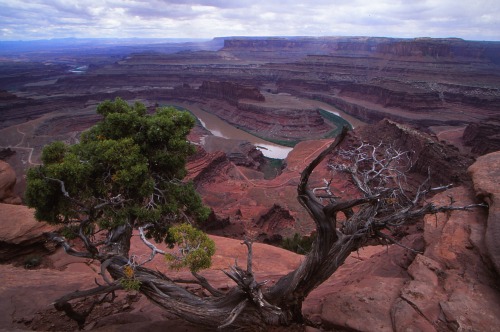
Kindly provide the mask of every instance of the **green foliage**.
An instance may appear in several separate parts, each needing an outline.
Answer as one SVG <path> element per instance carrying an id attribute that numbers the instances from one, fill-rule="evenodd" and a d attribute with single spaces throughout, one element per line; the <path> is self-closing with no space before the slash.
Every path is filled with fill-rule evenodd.
<path id="1" fill-rule="evenodd" d="M 60 234 L 69 240 L 76 238 L 78 236 L 78 232 L 79 228 L 77 225 L 65 225 L 64 227 L 59 230 Z"/>
<path id="2" fill-rule="evenodd" d="M 215 243 L 203 232 L 188 224 L 181 224 L 176 226 L 171 227 L 169 231 L 169 239 L 179 248 L 179 255 L 167 253 L 165 257 L 171 268 L 178 269 L 185 267 L 194 272 L 211 267 L 211 258 L 215 252 Z"/>
<path id="3" fill-rule="evenodd" d="M 42 153 L 43 165 L 29 170 L 27 176 L 26 202 L 36 209 L 35 215 L 37 219 L 55 223 L 69 224 L 73 221 L 88 218 L 90 223 L 109 230 L 126 223 L 135 226 L 151 223 L 155 226 L 149 229 L 158 239 L 166 235 L 170 224 L 183 220 L 188 216 L 198 221 L 205 219 L 210 211 L 203 205 L 199 196 L 192 185 L 181 181 L 186 174 L 185 165 L 187 157 L 196 150 L 185 138 L 194 124 L 194 119 L 190 114 L 166 107 L 157 109 L 155 113 L 148 114 L 145 105 L 138 103 L 131 105 L 118 98 L 113 101 L 105 101 L 97 107 L 97 112 L 103 116 L 103 120 L 81 135 L 80 143 L 70 146 L 60 142 L 54 142 L 45 147 Z"/>
<path id="4" fill-rule="evenodd" d="M 24 268 L 28 269 L 32 269 L 37 267 L 41 265 L 42 261 L 42 257 L 39 255 L 33 254 L 35 255 L 30 255 L 25 258 L 23 262 Z"/>
<path id="5" fill-rule="evenodd" d="M 315 239 L 315 235 L 307 236 L 303 236 L 299 233 L 295 233 L 293 237 L 287 238 L 284 239 L 281 245 L 282 248 L 295 252 L 299 254 L 307 254 L 311 249 L 313 243 Z"/>
<path id="6" fill-rule="evenodd" d="M 126 265 L 123 267 L 124 277 L 123 277 L 119 279 L 120 284 L 125 290 L 130 291 L 137 291 L 140 289 L 141 283 L 136 277 L 134 268 L 130 265 Z"/>
<path id="7" fill-rule="evenodd" d="M 120 284 L 125 290 L 130 291 L 139 291 L 141 284 L 141 283 L 139 280 L 135 279 L 127 279 L 123 278 L 119 280 Z"/>
<path id="8" fill-rule="evenodd" d="M 264 178 L 267 179 L 273 179 L 280 174 L 281 174 L 283 167 L 284 163 L 284 159 L 279 159 L 269 158 L 265 157 L 266 161 L 262 167 L 261 165 L 260 171 L 264 174 Z"/>
<path id="9" fill-rule="evenodd" d="M 49 164 L 58 163 L 62 162 L 67 149 L 67 147 L 63 142 L 57 141 L 47 146 L 43 149 L 41 159 L 44 164 Z"/>

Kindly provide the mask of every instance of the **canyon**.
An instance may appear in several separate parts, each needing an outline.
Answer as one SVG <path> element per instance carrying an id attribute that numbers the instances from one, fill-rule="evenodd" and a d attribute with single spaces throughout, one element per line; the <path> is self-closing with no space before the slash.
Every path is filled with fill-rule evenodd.
<path id="1" fill-rule="evenodd" d="M 62 46 L 51 51 L 34 51 L 21 54 L 0 48 L 0 146 L 14 148 L 18 152 L 8 160 L 19 175 L 18 187 L 22 185 L 22 176 L 27 165 L 36 164 L 42 146 L 54 139 L 74 142 L 80 132 L 98 120 L 93 110 L 100 101 L 117 97 L 144 102 L 152 109 L 157 105 L 179 105 L 189 109 L 189 105 L 215 115 L 225 122 L 262 139 L 290 146 L 306 139 L 321 139 L 334 136 L 339 124 L 321 115 L 320 109 L 337 113 L 354 126 L 377 122 L 385 118 L 409 125 L 461 145 L 469 150 L 493 152 L 499 144 L 497 139 L 484 139 L 470 133 L 478 126 L 488 126 L 494 133 L 498 127 L 498 108 L 500 104 L 500 43 L 468 41 L 457 39 L 402 39 L 355 37 L 295 38 L 238 38 L 234 37 L 172 47 L 162 44 L 118 48 L 109 46 Z M 464 143 L 460 136 L 470 124 Z M 75 67 L 84 69 L 75 73 Z M 484 134 L 487 130 L 475 130 Z"/>
<path id="2" fill-rule="evenodd" d="M 206 274 L 221 289 L 227 280 L 216 274 L 238 255 L 243 262 L 244 250 L 235 239 L 252 237 L 258 242 L 275 244 L 288 237 L 314 234 L 315 224 L 296 199 L 301 171 L 330 144 L 342 125 L 354 127 L 343 147 L 364 143 L 390 142 L 395 148 L 412 152 L 409 176 L 415 183 L 424 180 L 430 168 L 433 186 L 452 183 L 456 187 L 432 199 L 443 202 L 450 196 L 464 204 L 486 200 L 491 210 L 459 213 L 422 220 L 416 227 L 401 230 L 403 244 L 423 252 L 417 255 L 395 245 L 371 247 L 351 256 L 347 264 L 306 300 L 305 315 L 326 330 L 370 331 L 375 325 L 379 331 L 400 331 L 417 326 L 424 331 L 489 330 L 498 325 L 500 297 L 498 292 L 499 250 L 495 240 L 499 223 L 496 187 L 489 184 L 499 182 L 498 167 L 500 144 L 500 43 L 428 38 L 404 39 L 357 37 L 325 37 L 251 38 L 229 37 L 194 43 L 173 44 L 115 45 L 57 45 L 49 49 L 17 52 L 13 46 L 0 47 L 0 160 L 1 225 L 15 221 L 20 227 L 5 231 L 0 240 L 3 264 L 1 274 L 11 287 L 20 287 L 14 275 L 25 272 L 33 284 L 41 282 L 35 271 L 45 276 L 44 285 L 52 288 L 63 269 L 72 288 L 84 285 L 78 274 L 92 275 L 91 263 L 63 260 L 61 250 L 46 244 L 42 234 L 51 226 L 32 222 L 32 212 L 21 205 L 27 168 L 39 164 L 42 147 L 57 139 L 70 144 L 78 142 L 79 134 L 101 119 L 94 112 L 98 103 L 116 97 L 145 103 L 151 113 L 158 106 L 166 105 L 186 109 L 200 118 L 188 138 L 198 148 L 187 164 L 188 176 L 213 212 L 206 228 L 218 245 L 217 261 Z M 262 267 L 256 267 L 259 277 L 272 280 L 294 268 L 302 256 L 259 243 L 255 248 Z M 29 305 L 25 310 L 1 318 L 2 326 L 53 330 L 71 328 L 71 322 L 58 320 L 53 327 L 48 322 L 59 313 Z M 147 320 L 160 321 L 161 313 L 148 317 L 142 309 L 149 305 L 139 296 L 119 298 L 125 311 L 109 306 L 116 320 L 105 323 L 97 316 L 90 327 L 94 329 L 123 320 L 132 325 L 131 316 L 151 328 Z M 332 176 L 328 158 L 313 174 L 310 185 L 321 188 Z M 202 111 L 230 128 L 229 135 L 203 123 Z M 340 196 L 352 193 L 345 179 L 335 179 L 333 187 Z M 34 271 L 22 266 L 33 255 L 43 257 L 41 266 Z M 3 294 L 14 299 L 3 306 L 27 306 L 21 298 L 3 288 Z M 42 303 L 41 288 L 32 287 Z M 281 151 L 277 156 L 269 153 L 274 149 Z"/>

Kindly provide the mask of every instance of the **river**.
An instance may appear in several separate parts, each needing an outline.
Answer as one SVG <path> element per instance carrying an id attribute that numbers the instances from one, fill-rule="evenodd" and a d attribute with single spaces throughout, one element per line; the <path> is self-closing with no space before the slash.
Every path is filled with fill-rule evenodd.
<path id="1" fill-rule="evenodd" d="M 239 129 L 217 117 L 217 116 L 202 110 L 199 105 L 188 103 L 172 103 L 171 105 L 184 108 L 188 110 L 197 117 L 204 127 L 208 130 L 215 136 L 230 139 L 246 140 L 254 145 L 267 157 L 277 159 L 285 159 L 289 153 L 293 148 L 280 145 L 270 142 Z M 350 122 L 352 125 L 360 123 L 360 121 L 347 115 L 335 108 L 325 103 L 313 100 L 301 99 L 294 97 L 294 103 L 298 101 L 305 103 L 310 107 L 318 107 L 336 115 L 340 116 Z"/>
<path id="2" fill-rule="evenodd" d="M 188 110 L 197 117 L 204 127 L 208 130 L 215 136 L 231 139 L 245 140 L 248 141 L 254 145 L 267 157 L 277 159 L 285 159 L 289 153 L 293 148 L 280 145 L 270 142 L 250 134 L 231 125 L 212 114 L 202 110 L 198 105 L 185 103 L 171 103 L 175 106 L 181 107 Z"/>

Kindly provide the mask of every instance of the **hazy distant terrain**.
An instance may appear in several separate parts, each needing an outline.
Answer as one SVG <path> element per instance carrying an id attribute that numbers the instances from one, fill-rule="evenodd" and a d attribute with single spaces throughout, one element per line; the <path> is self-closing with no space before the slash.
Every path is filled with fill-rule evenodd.
<path id="1" fill-rule="evenodd" d="M 208 112 L 229 126 L 274 143 L 292 146 L 301 140 L 333 137 L 340 124 L 324 111 L 336 113 L 355 126 L 379 121 L 385 118 L 412 125 L 419 129 L 437 134 L 455 144 L 461 144 L 461 135 L 469 124 L 494 123 L 500 107 L 500 42 L 474 42 L 457 39 L 404 39 L 353 37 L 268 37 L 244 38 L 233 37 L 208 40 L 136 39 L 61 39 L 26 42 L 0 42 L 0 146 L 17 152 L 9 161 L 19 170 L 38 162 L 41 146 L 57 138 L 74 143 L 80 132 L 99 120 L 94 113 L 96 104 L 104 100 L 120 97 L 130 101 L 139 100 L 153 108 L 157 105 L 176 105 Z"/>

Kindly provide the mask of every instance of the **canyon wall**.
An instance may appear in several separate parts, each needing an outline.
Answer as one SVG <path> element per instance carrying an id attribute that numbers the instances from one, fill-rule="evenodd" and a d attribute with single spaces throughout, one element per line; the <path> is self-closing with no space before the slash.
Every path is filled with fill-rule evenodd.
<path id="1" fill-rule="evenodd" d="M 349 53 L 364 54 L 376 54 L 406 57 L 458 58 L 460 57 L 485 60 L 496 62 L 500 61 L 500 46 L 497 42 L 475 41 L 467 41 L 457 38 L 417 38 L 411 39 L 376 37 L 308 37 L 263 38 L 232 38 L 224 40 L 224 51 L 232 52 L 244 50 L 251 52 L 270 51 L 278 53 L 286 51 L 291 53 L 308 54 L 345 54 Z"/>
<path id="2" fill-rule="evenodd" d="M 475 160 L 471 157 L 463 154 L 454 146 L 437 141 L 435 137 L 389 120 L 384 120 L 372 126 L 367 126 L 360 128 L 357 132 L 363 141 L 376 145 L 383 142 L 401 151 L 408 151 L 412 161 L 412 165 L 410 171 L 425 177 L 430 173 L 430 181 L 434 186 L 438 186 L 450 184 L 460 184 L 470 182 L 470 178 L 467 173 L 467 169 Z"/>
<path id="3" fill-rule="evenodd" d="M 198 92 L 210 98 L 222 99 L 231 103 L 237 103 L 241 99 L 247 99 L 259 101 L 263 101 L 265 100 L 264 96 L 260 93 L 259 89 L 254 86 L 249 86 L 245 85 L 237 84 L 233 82 L 224 82 L 204 81 L 198 89 Z"/>
<path id="4" fill-rule="evenodd" d="M 53 140 L 76 141 L 80 132 L 98 120 L 95 111 L 96 105 L 104 100 L 119 97 L 131 101 L 137 100 L 146 103 L 151 110 L 156 105 L 181 102 L 187 106 L 191 103 L 248 132 L 264 138 L 293 144 L 300 140 L 325 138 L 335 131 L 337 125 L 323 118 L 316 109 L 321 108 L 352 116 L 360 123 L 376 123 L 386 118 L 428 132 L 437 132 L 442 128 L 454 127 L 458 130 L 470 125 L 465 140 L 475 154 L 489 152 L 496 147 L 484 148 L 496 140 L 486 125 L 484 131 L 475 125 L 489 123 L 498 116 L 500 105 L 500 64 L 498 58 L 499 42 L 475 42 L 452 39 L 400 39 L 357 37 L 335 37 L 317 38 L 297 37 L 293 38 L 225 38 L 224 47 L 217 51 L 186 51 L 175 53 L 152 51 L 153 45 L 122 55 L 110 54 L 109 58 L 103 57 L 104 49 L 94 58 L 69 52 L 65 56 L 70 62 L 59 62 L 60 57 L 50 58 L 50 52 L 37 55 L 37 59 L 46 58 L 44 63 L 3 59 L 0 63 L 0 138 L 0 147 L 14 149 L 17 153 L 8 160 L 21 178 L 25 168 L 37 163 L 42 146 Z M 83 64 L 88 69 L 77 74 L 69 70 Z"/>
<path id="5" fill-rule="evenodd" d="M 472 152 L 478 155 L 482 155 L 500 150 L 500 118 L 491 118 L 486 121 L 478 123 L 471 123 L 466 128 L 463 135 L 463 140 L 466 146 L 470 146 Z"/>

